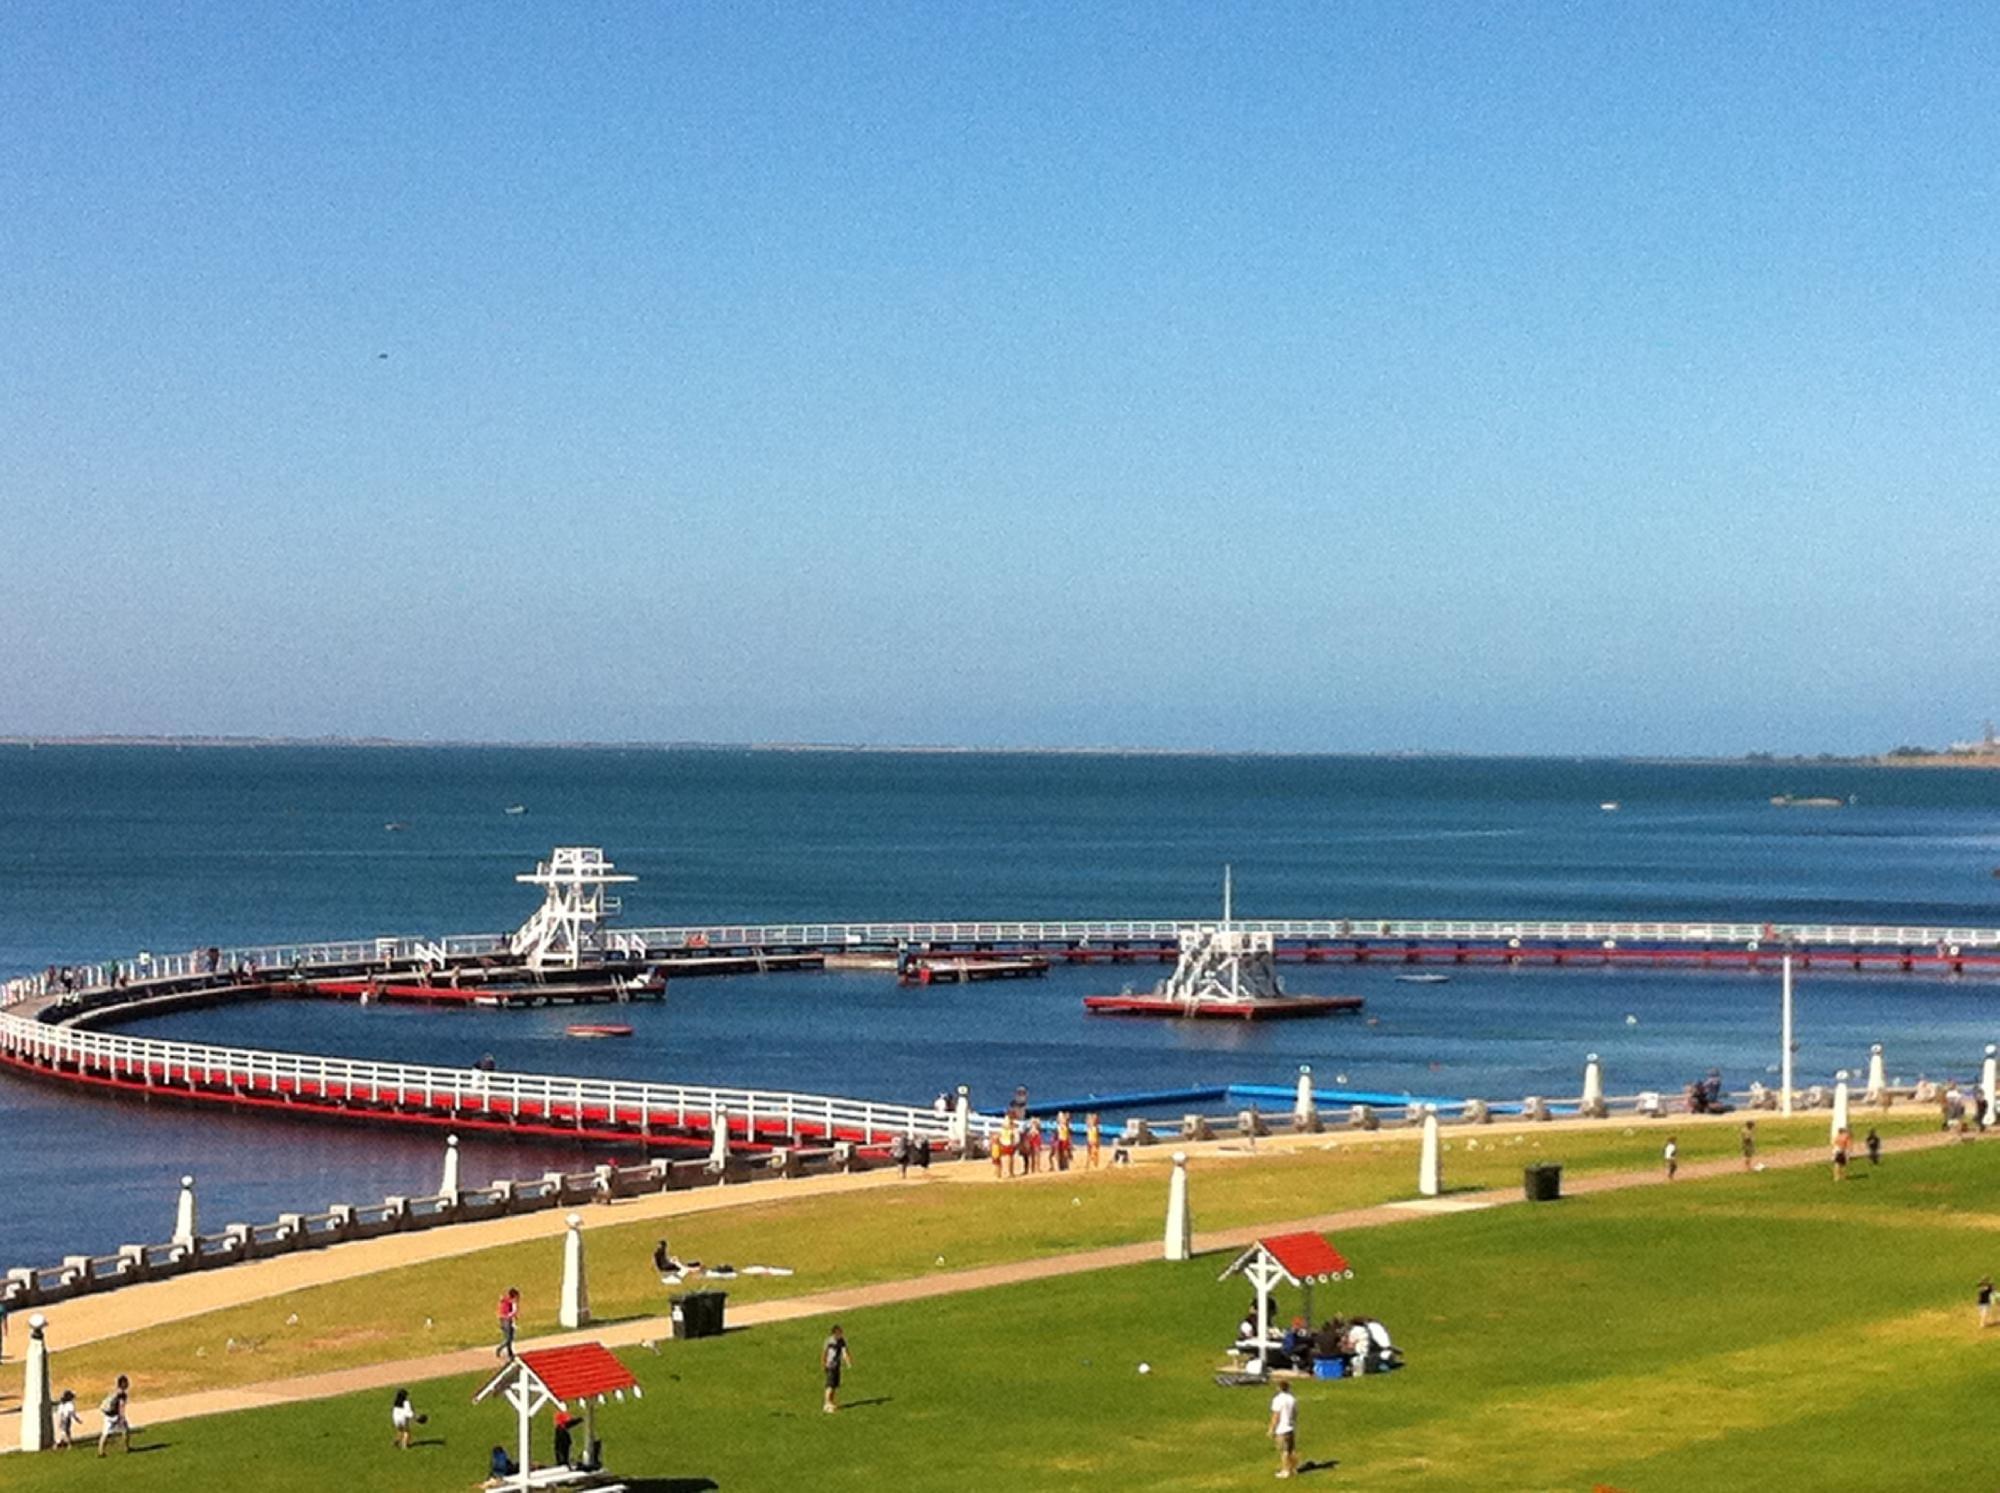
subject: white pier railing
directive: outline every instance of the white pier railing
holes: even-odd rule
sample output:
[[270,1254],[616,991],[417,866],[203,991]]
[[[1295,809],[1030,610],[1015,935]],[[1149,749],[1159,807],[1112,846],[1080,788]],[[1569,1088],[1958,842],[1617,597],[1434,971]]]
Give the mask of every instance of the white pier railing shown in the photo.
[[[951,1138],[954,1117],[924,1108],[803,1093],[437,1067],[228,1047],[96,1031],[0,1014],[0,1055],[39,1068],[66,1068],[147,1082],[163,1094],[229,1082],[251,1094],[346,1095],[358,1101],[415,1105],[437,1113],[489,1111],[533,1115],[603,1113],[611,1125],[668,1127],[690,1124],[706,1133],[712,1115],[724,1116],[733,1134],[754,1137],[760,1126],[796,1135],[800,1127],[821,1128],[830,1141],[844,1132],[881,1140],[900,1133],[942,1141]],[[981,1138],[995,1126],[990,1118],[972,1116],[969,1130]]]
[[[1617,944],[1811,951],[1904,950],[1958,957],[1961,953],[2000,952],[2000,928],[1919,924],[1779,923],[1716,919],[1707,921],[1357,918],[1235,919],[1234,926],[1291,944],[1340,941],[1546,945]],[[680,925],[606,930],[608,949],[633,956],[694,949],[799,947],[832,950],[920,943],[1115,945],[1128,942],[1169,943],[1199,918],[1168,919],[820,921]],[[384,936],[157,954],[149,952],[68,968],[68,987],[43,972],[13,978],[0,987],[0,1004],[10,1004],[67,989],[107,986],[115,979],[177,979],[247,967],[264,970],[410,964],[505,955],[507,933],[470,933],[445,936]]]

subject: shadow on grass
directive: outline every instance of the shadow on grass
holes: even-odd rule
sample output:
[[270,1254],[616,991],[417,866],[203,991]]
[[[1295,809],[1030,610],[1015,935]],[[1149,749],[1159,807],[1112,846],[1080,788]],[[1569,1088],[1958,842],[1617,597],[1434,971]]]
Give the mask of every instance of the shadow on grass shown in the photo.
[[891,1403],[893,1397],[885,1395],[847,1401],[839,1407],[842,1412],[856,1409],[874,1407]]
[[1301,1462],[1297,1470],[1297,1476],[1303,1476],[1315,1472],[1336,1470],[1339,1465],[1338,1459],[1326,1458]]

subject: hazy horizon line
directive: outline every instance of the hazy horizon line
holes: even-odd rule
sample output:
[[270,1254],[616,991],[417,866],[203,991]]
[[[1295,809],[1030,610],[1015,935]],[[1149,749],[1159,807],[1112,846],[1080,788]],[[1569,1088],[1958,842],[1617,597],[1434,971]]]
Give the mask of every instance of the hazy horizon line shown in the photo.
[[328,734],[303,736],[238,733],[16,733],[0,734],[0,747],[56,747],[225,748],[243,750],[308,747],[387,750],[708,751],[940,755],[1317,758],[1377,760],[1412,759],[1559,760],[1677,763],[1736,763],[1764,760],[1868,766],[1890,760],[1885,753],[1781,752],[1758,749],[1735,753],[1682,753],[1538,750],[1517,751],[1427,747],[1340,749],[1196,747],[1140,745],[1006,745],[950,743],[878,743],[796,740],[741,741],[694,739],[568,739],[436,738]]

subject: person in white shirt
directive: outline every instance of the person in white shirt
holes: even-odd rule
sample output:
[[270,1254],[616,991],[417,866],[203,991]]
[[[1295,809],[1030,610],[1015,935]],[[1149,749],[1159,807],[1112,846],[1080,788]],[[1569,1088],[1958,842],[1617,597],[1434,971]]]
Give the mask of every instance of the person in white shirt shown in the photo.
[[1276,1475],[1279,1479],[1293,1477],[1297,1471],[1296,1438],[1297,1400],[1288,1383],[1281,1382],[1270,1404],[1270,1419],[1268,1433],[1277,1444],[1280,1456],[1280,1467]]
[[1351,1373],[1356,1376],[1365,1375],[1372,1339],[1365,1321],[1357,1319],[1349,1329],[1345,1344],[1351,1359]]
[[82,1413],[77,1403],[74,1390],[66,1388],[53,1410],[53,1424],[56,1449],[68,1449],[73,1445],[75,1435],[79,1427]]

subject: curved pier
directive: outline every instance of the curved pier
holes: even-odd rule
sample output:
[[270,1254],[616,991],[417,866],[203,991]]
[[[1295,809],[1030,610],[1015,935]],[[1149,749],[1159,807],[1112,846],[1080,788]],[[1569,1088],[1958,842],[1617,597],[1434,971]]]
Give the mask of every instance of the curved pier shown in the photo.
[[[484,982],[517,963],[510,934],[470,934],[433,938],[384,938],[137,956],[8,980],[0,1020],[0,1064],[23,1074],[151,1099],[228,1105],[296,1116],[484,1130],[663,1148],[709,1148],[719,1115],[730,1144],[758,1150],[806,1145],[884,1146],[897,1133],[962,1143],[983,1137],[993,1121],[903,1106],[789,1092],[655,1084],[350,1060],[116,1035],[89,1028],[176,1007],[279,994],[462,994],[449,984],[455,975]],[[1235,926],[1272,935],[1279,959],[1307,962],[1641,965],[1753,969],[1789,955],[1803,966],[1948,975],[2000,969],[2000,929],[1737,922],[1511,921],[1322,919],[1241,921]],[[598,993],[659,960],[679,971],[714,963],[771,967],[813,956],[887,950],[1029,954],[1081,963],[1166,961],[1175,957],[1181,920],[1083,920],[1075,921],[912,921],[697,925],[603,931]],[[516,989],[509,1003],[594,998],[569,986]]]

